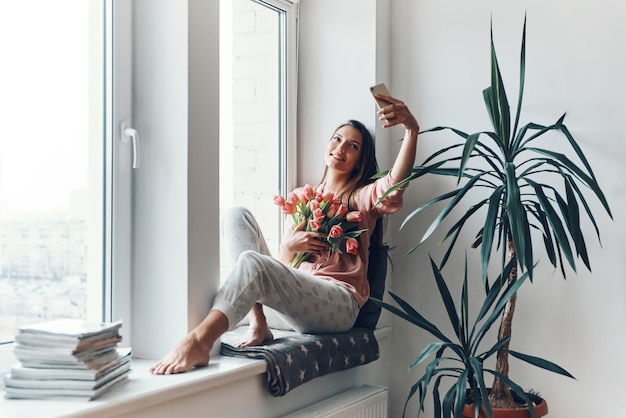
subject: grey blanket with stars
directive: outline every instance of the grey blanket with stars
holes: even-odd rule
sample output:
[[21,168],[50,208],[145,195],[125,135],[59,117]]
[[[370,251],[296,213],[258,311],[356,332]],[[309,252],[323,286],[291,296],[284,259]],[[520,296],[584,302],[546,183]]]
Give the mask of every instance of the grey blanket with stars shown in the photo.
[[222,337],[221,354],[228,356],[262,359],[267,362],[267,383],[268,389],[272,396],[282,396],[294,388],[315,378],[334,372],[345,370],[369,363],[379,358],[379,346],[372,330],[364,328],[354,328],[346,333],[322,334],[303,334],[292,331],[272,330],[275,339],[259,346],[238,348],[234,345],[245,339],[246,326],[241,326],[232,331],[227,333]]

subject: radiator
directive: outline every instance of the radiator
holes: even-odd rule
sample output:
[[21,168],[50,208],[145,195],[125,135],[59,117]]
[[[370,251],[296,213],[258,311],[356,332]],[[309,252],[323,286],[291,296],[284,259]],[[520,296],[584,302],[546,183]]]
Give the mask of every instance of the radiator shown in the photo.
[[370,386],[362,386],[347,391],[314,404],[284,417],[285,418],[387,418],[387,398],[388,396],[386,387]]

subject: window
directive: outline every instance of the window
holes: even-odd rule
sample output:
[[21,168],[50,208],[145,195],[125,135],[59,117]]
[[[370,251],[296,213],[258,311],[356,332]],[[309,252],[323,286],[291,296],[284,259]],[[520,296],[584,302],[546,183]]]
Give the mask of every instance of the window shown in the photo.
[[[273,1],[229,0],[221,2],[220,88],[220,205],[222,210],[234,206],[244,206],[252,210],[263,231],[271,251],[276,255],[281,234],[281,216],[272,202],[272,195],[279,193],[284,194],[295,179],[290,176],[288,162],[295,151],[294,131],[295,75],[295,19],[291,3]],[[229,269],[222,255],[222,278]]]
[[111,40],[112,0],[34,0],[26,2],[0,0],[0,56],[4,57],[0,71],[0,284],[0,342],[11,342],[19,325],[65,317],[107,320],[107,277],[110,277],[112,208],[112,130],[106,127],[112,125]]
[[[131,331],[131,321],[141,324],[150,319],[149,309],[135,309],[144,294],[131,279],[131,232],[138,238],[142,231],[131,224],[131,208],[143,197],[131,194],[139,175],[132,180],[132,146],[121,142],[120,125],[133,126],[133,117],[145,128],[154,126],[153,115],[131,107],[131,63],[147,66],[144,44],[159,50],[150,36],[144,36],[134,54],[130,28],[133,3],[123,0],[34,0],[28,3],[0,0],[0,52],[4,64],[0,71],[0,342],[11,341],[19,324],[65,316],[86,317],[96,320],[124,319],[123,333]],[[271,132],[262,139],[273,148],[258,148],[260,161],[272,160],[271,167],[256,166],[255,170],[269,170],[261,175],[264,196],[252,201],[235,201],[250,194],[233,181],[229,199],[232,204],[244,204],[256,211],[261,206],[270,210],[269,225],[264,228],[276,248],[280,227],[279,215],[270,197],[293,186],[295,166],[285,163],[294,160],[296,54],[295,49],[295,5],[286,0],[246,1],[260,17],[259,24],[271,23],[261,38],[272,55],[271,66],[262,69],[267,81],[259,84],[257,98],[263,96],[273,109],[267,122],[250,129]],[[153,346],[141,339],[134,341],[125,336],[124,341],[138,347]],[[250,115],[257,112],[242,109],[232,100],[233,111]],[[147,168],[150,155],[147,151],[140,167]],[[243,126],[232,125],[233,139]],[[183,10],[169,3],[161,9]],[[144,76],[142,88],[153,90]],[[154,14],[137,20],[144,23],[154,18]],[[144,25],[138,33],[145,34],[152,27]],[[177,32],[182,24],[180,19],[171,30]],[[170,103],[154,103],[169,109]],[[260,94],[271,84],[271,92]],[[151,181],[149,175],[140,181]],[[231,158],[244,158],[233,153]],[[159,7],[145,4],[152,10]]]

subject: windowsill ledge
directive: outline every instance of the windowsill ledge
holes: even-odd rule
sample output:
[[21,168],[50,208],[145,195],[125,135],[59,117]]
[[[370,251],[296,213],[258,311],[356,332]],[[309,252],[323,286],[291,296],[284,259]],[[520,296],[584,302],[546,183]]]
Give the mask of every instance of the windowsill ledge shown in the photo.
[[[13,400],[0,398],[0,408],[3,418],[46,417],[83,418],[109,416],[145,416],[140,411],[158,408],[162,405],[197,395],[201,392],[207,393],[215,392],[215,396],[222,401],[220,389],[232,384],[238,390],[244,390],[244,382],[252,382],[255,391],[261,392],[264,396],[269,397],[264,386],[259,379],[266,371],[266,361],[260,360],[222,356],[216,356],[211,359],[209,367],[196,369],[191,372],[173,375],[161,376],[152,375],[147,370],[156,362],[152,360],[133,359],[132,370],[129,381],[92,401],[72,400]],[[314,380],[325,387],[320,393],[321,399],[349,388],[334,376],[327,375]],[[274,403],[285,402],[281,407],[286,411],[295,410],[294,403],[300,404],[304,401],[303,407],[314,400],[309,392],[304,399],[294,400],[295,393],[286,399],[272,398]],[[374,331],[379,343],[390,338],[391,328],[386,325]],[[241,399],[242,393],[238,392],[235,399]],[[355,369],[340,373],[355,373]],[[322,395],[323,390],[330,392]],[[299,392],[299,387],[292,392]],[[373,366],[365,365],[366,369]],[[201,393],[202,397],[209,396]],[[266,404],[267,400],[261,403]]]
[[69,400],[18,400],[0,399],[0,408],[3,412],[2,416],[8,418],[37,416],[66,417],[113,416],[125,414],[141,408],[145,408],[171,399],[185,397],[201,391],[205,391],[234,381],[246,379],[263,373],[267,370],[265,361],[221,356],[213,357],[208,367],[181,374],[162,376],[154,376],[147,371],[154,364],[153,360],[133,359],[132,371],[128,382],[106,393],[93,401]]

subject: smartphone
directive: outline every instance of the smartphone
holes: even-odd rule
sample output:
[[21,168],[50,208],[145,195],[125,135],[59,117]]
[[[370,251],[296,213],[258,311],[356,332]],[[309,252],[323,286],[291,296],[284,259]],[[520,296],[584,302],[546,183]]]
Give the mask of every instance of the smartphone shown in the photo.
[[[379,94],[388,96],[392,96],[391,95],[384,83],[381,83],[374,86],[370,87],[370,92],[371,90],[372,95]],[[377,103],[379,109],[389,104],[390,102],[385,101],[374,96],[375,99]]]

